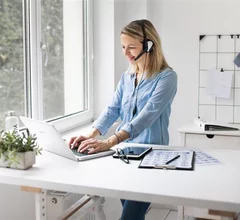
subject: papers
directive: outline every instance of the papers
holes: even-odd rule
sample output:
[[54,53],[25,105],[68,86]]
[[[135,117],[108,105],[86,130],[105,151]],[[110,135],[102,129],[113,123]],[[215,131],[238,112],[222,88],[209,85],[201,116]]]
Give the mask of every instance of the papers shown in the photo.
[[232,79],[233,73],[231,72],[221,71],[214,69],[210,69],[209,71],[208,69],[207,80],[207,94],[215,97],[226,98],[230,98],[231,91]]
[[[185,150],[187,151],[182,150],[178,151],[174,150],[162,150],[154,149],[144,157],[139,166],[139,168],[146,168],[175,169],[180,169],[193,170],[193,165],[194,151]],[[169,163],[168,162],[174,158],[176,157],[176,159]],[[176,156],[180,155],[179,156],[179,157]]]
[[204,152],[199,151],[195,151],[195,164],[198,165],[213,165],[222,164],[219,160]]

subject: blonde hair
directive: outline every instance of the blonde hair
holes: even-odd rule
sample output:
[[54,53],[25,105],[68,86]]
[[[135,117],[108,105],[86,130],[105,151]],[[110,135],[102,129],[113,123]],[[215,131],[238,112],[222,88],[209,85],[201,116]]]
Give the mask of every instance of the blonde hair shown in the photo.
[[[146,40],[149,40],[153,42],[153,45],[151,50],[147,54],[147,73],[146,77],[149,78],[156,74],[160,72],[169,66],[163,54],[161,43],[161,41],[158,33],[153,25],[149,20],[144,19],[140,20],[133,21],[126,26],[122,29],[121,34],[124,34],[134,38],[138,40],[143,43],[144,43],[144,36],[143,29],[144,27],[145,36]],[[132,69],[136,72],[138,72],[138,66],[133,64]]]

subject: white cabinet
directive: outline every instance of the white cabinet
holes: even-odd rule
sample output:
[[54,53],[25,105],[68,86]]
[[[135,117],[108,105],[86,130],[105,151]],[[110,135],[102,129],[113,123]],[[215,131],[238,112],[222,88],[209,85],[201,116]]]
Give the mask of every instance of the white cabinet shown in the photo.
[[178,131],[180,132],[180,145],[183,146],[191,148],[217,148],[240,149],[240,130],[234,131],[204,131],[193,124],[183,125]]
[[240,136],[230,136],[207,134],[194,134],[186,133],[185,136],[185,145],[183,145],[187,147],[206,148],[223,148],[236,149],[240,149]]
[[[180,132],[180,145],[193,149],[195,148],[198,149],[210,148],[239,149],[240,151],[240,130],[234,131],[204,131],[196,125],[192,124],[182,126],[178,131]],[[222,211],[218,210],[214,210],[202,209],[196,207],[178,206],[178,220],[184,219],[184,217],[189,216],[201,218],[218,220],[229,219],[233,219],[236,213]]]

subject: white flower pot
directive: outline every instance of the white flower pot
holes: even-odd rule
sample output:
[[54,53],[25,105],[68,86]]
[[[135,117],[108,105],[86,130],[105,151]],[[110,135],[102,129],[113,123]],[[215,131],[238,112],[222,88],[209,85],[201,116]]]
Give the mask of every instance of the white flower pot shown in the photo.
[[35,151],[30,151],[26,152],[21,152],[17,153],[17,159],[18,163],[15,163],[9,164],[9,160],[5,161],[5,156],[2,155],[0,159],[0,166],[2,167],[6,167],[11,168],[24,170],[29,168],[33,166],[33,164],[35,164],[36,159],[36,155]]

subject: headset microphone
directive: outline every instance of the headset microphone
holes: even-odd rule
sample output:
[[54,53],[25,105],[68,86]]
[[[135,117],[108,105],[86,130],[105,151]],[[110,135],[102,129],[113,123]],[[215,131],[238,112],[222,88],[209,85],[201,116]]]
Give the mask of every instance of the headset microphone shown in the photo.
[[147,51],[142,51],[138,56],[134,58],[134,61],[136,61]]

